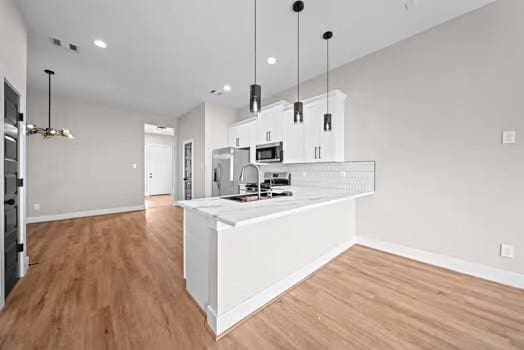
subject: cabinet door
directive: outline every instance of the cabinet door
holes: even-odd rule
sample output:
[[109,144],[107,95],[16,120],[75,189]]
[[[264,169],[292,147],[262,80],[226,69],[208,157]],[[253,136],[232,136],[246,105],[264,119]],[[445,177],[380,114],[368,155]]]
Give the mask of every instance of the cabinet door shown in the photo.
[[239,139],[239,133],[238,126],[231,126],[229,132],[229,146],[232,147],[238,147]]
[[319,153],[319,147],[321,147],[320,133],[323,123],[323,112],[320,103],[315,103],[304,105],[304,153],[304,162],[320,162]]
[[304,141],[305,139],[304,134],[305,130],[304,125],[299,123],[295,124],[293,118],[293,110],[292,108],[283,112],[284,123],[285,127],[283,141],[284,159],[284,163],[303,163],[305,160],[305,146]]
[[255,122],[248,122],[241,124],[235,125],[230,128],[230,146],[232,147],[243,148],[250,147],[254,144]]
[[284,126],[283,113],[281,108],[275,108],[270,110],[262,112],[259,117],[257,121],[256,132],[256,140],[257,144],[262,144],[279,142],[283,141],[283,132]]

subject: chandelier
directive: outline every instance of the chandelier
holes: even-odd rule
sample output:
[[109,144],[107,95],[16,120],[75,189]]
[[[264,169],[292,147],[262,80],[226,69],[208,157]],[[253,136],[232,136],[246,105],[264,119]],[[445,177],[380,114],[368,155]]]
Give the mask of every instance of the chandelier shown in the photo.
[[42,128],[32,124],[27,124],[27,134],[32,135],[38,134],[42,135],[46,140],[55,136],[60,136],[65,137],[71,139],[74,137],[73,136],[69,129],[61,129],[57,130],[57,129],[51,127],[51,76],[55,74],[53,71],[45,69],[44,71],[48,76],[48,128]]

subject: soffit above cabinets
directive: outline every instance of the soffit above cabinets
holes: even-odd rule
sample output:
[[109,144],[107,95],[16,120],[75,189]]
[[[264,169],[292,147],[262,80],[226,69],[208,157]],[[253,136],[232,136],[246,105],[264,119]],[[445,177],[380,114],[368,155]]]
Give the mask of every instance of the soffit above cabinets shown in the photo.
[[[235,108],[246,106],[253,69],[252,1],[239,0],[223,1],[210,0],[192,1],[157,0],[152,2],[137,0],[82,0],[74,1],[52,0],[42,1],[18,0],[29,27],[29,88],[45,90],[45,80],[41,78],[41,71],[48,67],[61,73],[61,79],[56,79],[55,92],[60,95],[73,96],[106,102],[134,109],[179,116],[204,100]],[[305,0],[305,9],[301,15],[301,76],[304,80],[323,73],[325,68],[322,34],[325,30],[333,30],[336,34],[330,45],[331,66],[336,67],[488,4],[494,0],[410,0],[406,9],[406,0],[335,0],[309,1]],[[263,85],[265,98],[296,85],[296,26],[290,2],[279,0],[265,0],[258,3],[258,81]],[[80,54],[73,54],[65,50],[58,50],[48,42],[50,36],[78,45],[81,49]],[[232,90],[219,96],[210,95],[209,90],[229,84]],[[96,38],[108,44],[105,49],[92,45]],[[278,62],[270,66],[265,60],[272,55]]]

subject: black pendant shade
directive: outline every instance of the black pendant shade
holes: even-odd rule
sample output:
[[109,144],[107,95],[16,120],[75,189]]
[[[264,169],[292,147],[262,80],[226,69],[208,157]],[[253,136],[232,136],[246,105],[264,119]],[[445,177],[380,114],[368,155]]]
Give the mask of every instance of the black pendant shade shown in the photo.
[[259,113],[261,109],[261,86],[257,84],[254,84],[250,86],[250,112],[253,113]]
[[304,1],[295,1],[293,5],[293,10],[297,15],[297,101],[294,105],[294,123],[303,123],[303,104],[300,100],[300,14],[304,8]]
[[250,112],[258,114],[261,110],[262,106],[261,101],[262,92],[261,94],[261,86],[257,84],[257,0],[254,0],[254,83],[250,87],[250,99],[249,104],[250,108]]
[[294,123],[303,123],[303,103],[301,102],[295,102],[294,105]]
[[62,129],[58,130],[54,128],[52,128],[51,123],[51,77],[56,73],[52,71],[47,69],[43,71],[48,75],[48,128],[42,128],[31,124],[27,124],[26,128],[29,135],[39,134],[43,136],[43,137],[47,139],[51,138],[55,136],[60,136],[72,139],[73,136],[69,129]]
[[329,111],[329,41],[333,36],[333,32],[327,30],[323,35],[323,39],[326,40],[326,112],[324,115],[324,119],[323,123],[325,132],[328,132],[332,130],[332,115]]

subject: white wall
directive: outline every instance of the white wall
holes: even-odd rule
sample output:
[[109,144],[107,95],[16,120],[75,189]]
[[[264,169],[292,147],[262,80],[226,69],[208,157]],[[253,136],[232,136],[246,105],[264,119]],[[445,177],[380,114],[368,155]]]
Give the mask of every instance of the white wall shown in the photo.
[[[377,160],[376,195],[361,200],[357,208],[357,231],[360,235],[524,274],[524,140],[524,105],[521,100],[524,89],[524,2],[519,0],[503,0],[334,70],[331,76],[332,89],[340,89],[349,96],[346,103],[345,146],[346,160]],[[323,75],[301,85],[303,99],[325,92]],[[519,145],[501,145],[501,132],[504,128],[520,131]],[[516,257],[511,261],[497,256],[500,242],[516,245]],[[295,101],[295,88],[267,99],[266,104],[282,99]],[[336,42],[336,32],[332,47],[351,44]],[[243,108],[239,115],[246,115]]]
[[[167,116],[131,111],[90,101],[54,96],[53,101],[53,126],[59,128],[69,128],[76,137],[72,140],[57,138],[46,140],[36,134],[28,138],[28,216],[32,217],[97,210],[139,206],[144,206],[144,123],[165,125],[173,127],[175,120]],[[30,90],[28,101],[28,122],[44,126],[47,122],[47,93]],[[34,203],[40,204],[40,211],[35,211]],[[137,164],[137,169],[132,168],[132,164]]]
[[175,132],[177,139],[177,146],[178,152],[177,157],[178,175],[176,200],[184,200],[183,181],[183,151],[184,153],[183,145],[185,141],[193,140],[193,198],[199,198],[204,197],[205,191],[205,180],[204,176],[205,162],[205,103],[202,103],[177,119],[177,127]]
[[0,67],[4,74],[6,79],[22,97],[24,102],[26,97],[27,63],[27,31],[24,19],[18,8],[18,4],[13,0],[0,0]]
[[177,162],[179,178],[177,186],[177,200],[183,200],[183,160],[182,156],[183,150],[183,142],[190,140],[194,140],[193,151],[194,162],[193,187],[193,199],[211,196],[212,188],[211,183],[212,175],[212,150],[218,148],[227,147],[229,142],[229,126],[235,122],[237,118],[237,111],[219,105],[207,103],[202,103],[187,113],[179,117],[177,129],[178,160]]
[[176,140],[175,136],[155,134],[149,133],[145,133],[145,167],[144,172],[145,180],[145,194],[148,195],[148,149],[149,145],[162,145],[171,146],[173,154],[172,165],[173,183],[172,187],[171,194],[175,194],[178,177],[176,171],[176,154],[177,150],[176,145]]
[[205,141],[206,145],[205,164],[205,196],[208,197],[212,196],[212,150],[227,147],[229,144],[229,127],[237,120],[237,114],[235,110],[218,105],[206,103],[205,131]]

